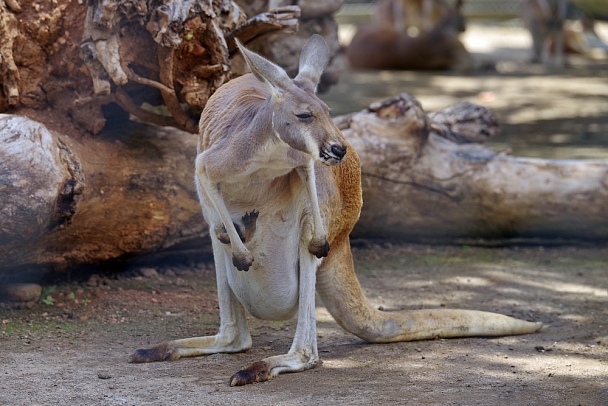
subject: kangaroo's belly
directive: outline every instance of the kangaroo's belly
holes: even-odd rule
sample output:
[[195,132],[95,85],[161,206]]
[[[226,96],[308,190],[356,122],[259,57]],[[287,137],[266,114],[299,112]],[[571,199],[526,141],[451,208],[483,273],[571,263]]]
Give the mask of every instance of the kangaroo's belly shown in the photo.
[[[246,195],[255,197],[245,204],[226,195],[227,207],[233,219],[238,219],[246,212],[255,210],[259,213],[255,225],[255,230],[245,244],[255,260],[247,272],[239,271],[232,266],[228,266],[228,281],[236,297],[253,316],[267,320],[284,320],[293,317],[298,311],[299,275],[299,263],[300,245],[304,243],[304,255],[310,255],[307,250],[308,241],[302,242],[302,224],[309,221],[310,202],[305,190],[296,174],[281,184],[281,193],[273,193],[271,190],[261,193],[259,189],[246,191]],[[230,244],[224,245],[227,261],[232,263],[232,253]]]
[[[299,275],[299,249],[300,239],[299,214],[292,211],[284,210],[272,213],[264,212],[265,207],[260,207],[256,227],[251,241],[247,241],[245,245],[255,258],[253,264],[247,272],[239,271],[231,266],[228,271],[228,281],[234,293],[247,310],[255,317],[268,320],[284,320],[293,317],[297,311],[298,307]],[[231,254],[228,249],[227,253],[231,259]]]

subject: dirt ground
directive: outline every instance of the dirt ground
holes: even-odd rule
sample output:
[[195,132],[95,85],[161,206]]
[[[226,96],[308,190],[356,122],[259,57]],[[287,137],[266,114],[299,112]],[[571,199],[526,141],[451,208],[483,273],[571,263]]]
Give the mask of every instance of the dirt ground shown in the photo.
[[[48,276],[42,302],[23,310],[0,309],[0,405],[91,405],[120,404],[143,405],[224,405],[228,404],[319,405],[400,404],[411,405],[608,405],[608,246],[511,246],[496,248],[465,246],[434,246],[356,241],[354,251],[357,272],[369,300],[386,311],[437,307],[487,310],[545,323],[548,327],[538,334],[511,337],[454,339],[375,345],[366,343],[340,329],[319,301],[317,311],[321,365],[303,373],[282,375],[266,383],[233,388],[228,386],[228,377],[241,368],[266,356],[288,352],[293,335],[295,322],[264,322],[250,319],[255,347],[244,354],[219,355],[163,363],[133,364],[126,362],[133,349],[176,338],[216,333],[219,324],[213,267],[207,257],[174,262],[158,261],[146,264],[119,264],[110,269],[75,272],[70,277]],[[565,72],[548,72],[524,65],[522,44],[514,52],[509,42],[509,59],[498,63],[496,71],[464,76],[403,73],[401,77],[376,75],[381,86],[367,87],[368,75],[351,73],[327,99],[343,98],[346,91],[357,103],[408,90],[430,110],[466,98],[494,107],[511,133],[531,132],[530,139],[545,134],[577,134],[584,130],[593,141],[608,132],[608,95],[605,69],[593,64],[578,65]],[[590,158],[600,148],[573,147],[558,141],[553,149]],[[506,36],[494,32],[498,45]]]
[[359,278],[371,303],[388,311],[421,308],[466,308],[500,312],[521,318],[542,321],[548,328],[538,334],[512,337],[451,339],[377,345],[366,343],[341,329],[318,303],[319,351],[324,364],[304,373],[281,375],[267,383],[232,388],[227,385],[230,375],[253,361],[289,350],[294,330],[294,322],[263,322],[251,319],[255,347],[247,353],[210,356],[164,363],[131,364],[126,361],[133,349],[170,339],[215,333],[218,326],[217,303],[212,266],[205,262],[155,267],[160,276],[143,277],[137,265],[121,272],[91,277],[88,283],[63,283],[49,293],[55,302],[51,305],[42,303],[30,310],[1,310],[0,401],[2,405],[96,404],[177,405],[273,404],[282,405],[366,404],[494,405],[607,405],[608,396],[608,323],[607,290],[608,248],[536,247],[485,248],[462,246],[381,245],[358,243],[354,250]]

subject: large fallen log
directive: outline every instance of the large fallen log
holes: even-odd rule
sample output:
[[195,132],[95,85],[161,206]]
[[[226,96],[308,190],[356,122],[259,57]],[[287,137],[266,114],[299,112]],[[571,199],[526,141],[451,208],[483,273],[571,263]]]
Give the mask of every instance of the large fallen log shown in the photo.
[[0,268],[12,268],[30,264],[47,265],[60,268],[76,265],[97,263],[153,251],[208,235],[194,189],[193,166],[196,150],[196,136],[173,129],[165,129],[143,124],[125,123],[99,137],[75,140],[49,130],[42,124],[20,116],[0,115],[0,201],[6,203],[0,210]]
[[[495,152],[479,144],[496,131],[496,120],[486,108],[465,102],[427,115],[413,97],[403,94],[360,112],[336,118],[338,125],[361,158],[364,207],[353,237],[443,242],[458,242],[482,239],[499,243],[513,241],[608,240],[608,161],[563,161],[519,158]],[[208,251],[210,244],[206,225],[201,216],[192,178],[197,136],[179,130],[126,122],[99,137],[75,140],[47,130],[42,124],[17,116],[0,116],[0,201],[11,202],[0,210],[0,269],[38,263],[61,267],[99,262],[157,251],[188,242]]]
[[354,236],[451,242],[476,239],[482,239],[502,243],[510,241],[608,240],[608,160],[552,160],[521,158],[495,152],[479,144],[495,131],[496,121],[487,110],[467,103],[451,107],[439,113],[425,115],[419,103],[410,96],[404,94],[370,109],[338,119],[341,129],[361,157],[364,204],[360,220],[354,231]]

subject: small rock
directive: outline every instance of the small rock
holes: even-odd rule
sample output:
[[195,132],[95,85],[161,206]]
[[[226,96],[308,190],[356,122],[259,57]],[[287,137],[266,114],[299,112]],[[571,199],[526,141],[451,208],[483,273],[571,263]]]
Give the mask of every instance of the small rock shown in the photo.
[[140,275],[146,278],[158,278],[159,275],[156,269],[148,267],[143,267],[138,270],[138,271]]
[[176,274],[173,270],[169,269],[164,272],[164,275],[167,277],[175,277],[176,275]]
[[100,279],[101,279],[99,275],[95,274],[91,274],[89,278],[86,283],[86,285],[91,287],[95,287],[99,286]]
[[111,377],[111,375],[109,373],[105,372],[99,372],[97,376],[98,376],[99,379],[110,379]]
[[5,295],[10,301],[21,302],[29,302],[38,300],[42,291],[42,286],[37,284],[31,283],[16,283],[12,284],[8,284],[4,291]]

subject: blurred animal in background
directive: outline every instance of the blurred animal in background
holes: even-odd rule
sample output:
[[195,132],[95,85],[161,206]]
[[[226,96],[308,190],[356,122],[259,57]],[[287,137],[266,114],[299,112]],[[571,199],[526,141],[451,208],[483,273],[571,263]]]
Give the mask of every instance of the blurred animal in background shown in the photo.
[[577,54],[592,57],[605,57],[608,51],[608,45],[601,40],[594,29],[594,21],[579,9],[567,0],[523,0],[521,10],[521,15],[526,27],[530,32],[532,39],[532,62],[536,63],[551,64],[562,67],[566,61],[566,54]]
[[352,67],[360,69],[417,70],[455,69],[464,70],[471,68],[472,64],[471,58],[458,36],[465,28],[464,18],[461,12],[463,0],[456,0],[452,6],[445,0],[380,0],[377,4],[373,24],[359,28],[347,49],[347,56]]
[[404,32],[409,31],[410,36],[413,37],[430,32],[433,28],[441,23],[445,19],[452,15],[456,17],[452,22],[455,22],[454,27],[459,32],[464,32],[465,28],[465,21],[463,15],[459,12],[462,5],[462,0],[457,0],[453,6],[443,0],[380,0],[376,3],[374,19],[378,26],[389,26],[398,31]]

